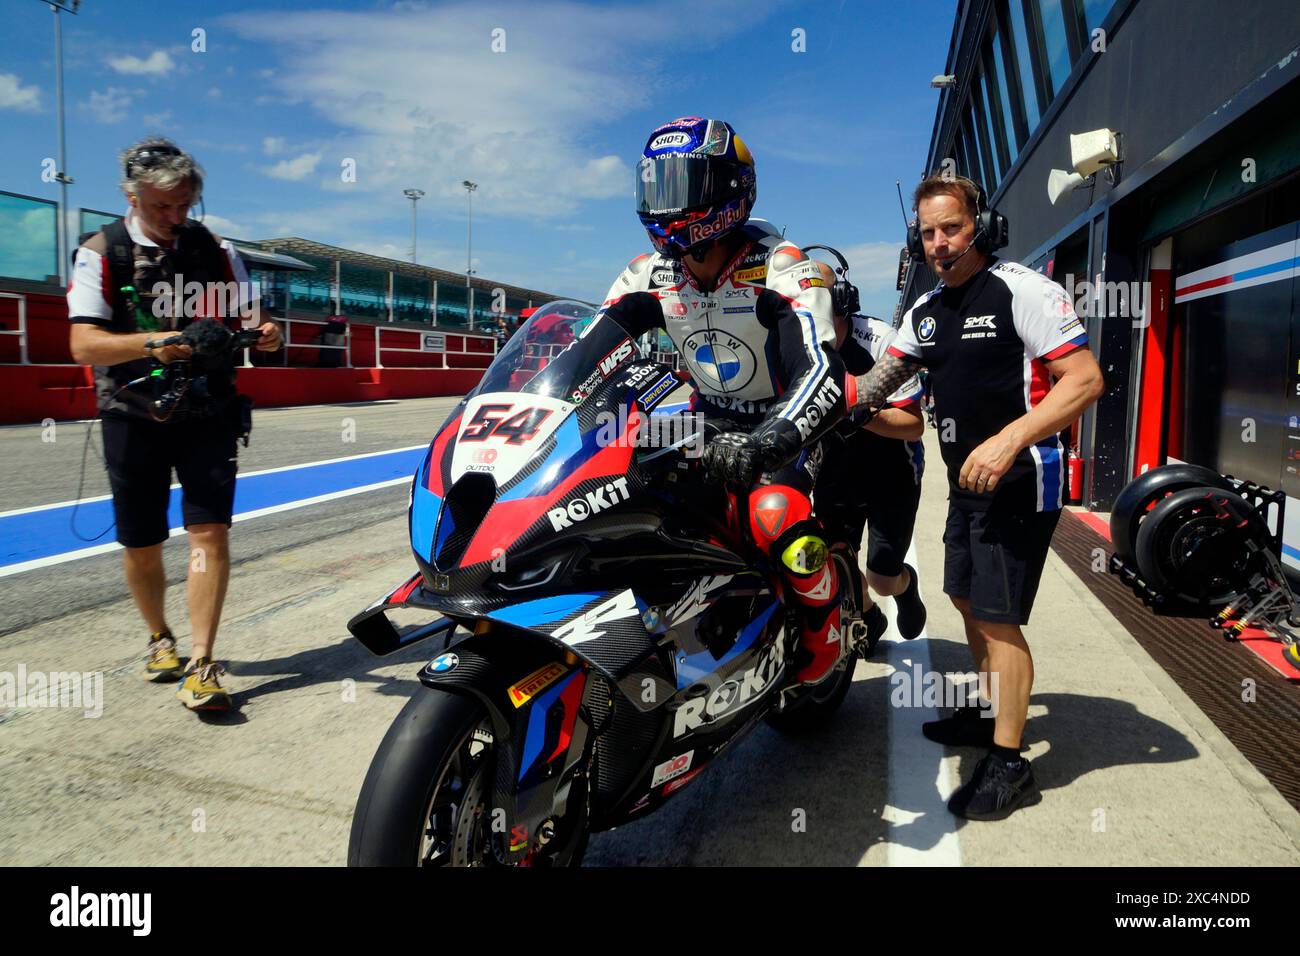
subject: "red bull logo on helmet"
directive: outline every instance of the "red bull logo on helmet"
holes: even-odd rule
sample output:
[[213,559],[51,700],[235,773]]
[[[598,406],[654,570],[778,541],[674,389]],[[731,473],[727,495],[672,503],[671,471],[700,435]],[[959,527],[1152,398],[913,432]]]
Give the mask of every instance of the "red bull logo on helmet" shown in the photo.
[[725,208],[710,221],[692,224],[689,231],[689,243],[692,245],[714,236],[720,235],[740,223],[744,222],[748,216],[748,206],[745,199],[741,199],[736,205]]

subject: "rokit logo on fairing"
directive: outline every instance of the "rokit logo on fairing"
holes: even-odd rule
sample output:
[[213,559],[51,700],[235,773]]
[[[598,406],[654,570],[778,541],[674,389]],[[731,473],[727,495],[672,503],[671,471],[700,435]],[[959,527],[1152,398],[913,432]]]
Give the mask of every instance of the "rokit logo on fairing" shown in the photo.
[[564,506],[549,510],[547,515],[555,531],[560,531],[627,500],[630,496],[626,477],[619,477],[592,491],[586,493],[583,497],[573,499]]
[[744,708],[758,699],[782,675],[784,664],[784,633],[779,633],[776,640],[765,650],[755,665],[738,677],[727,680],[705,697],[699,697],[685,701],[676,711],[674,721],[674,738],[680,737],[718,719]]

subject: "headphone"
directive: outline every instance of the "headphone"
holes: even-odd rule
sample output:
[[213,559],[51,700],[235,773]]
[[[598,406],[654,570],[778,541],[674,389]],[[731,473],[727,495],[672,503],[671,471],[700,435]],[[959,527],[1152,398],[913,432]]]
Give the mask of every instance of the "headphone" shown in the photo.
[[[977,251],[986,254],[1006,246],[1009,241],[1009,224],[1007,218],[996,210],[989,207],[985,193],[979,184],[959,176],[975,188],[976,196],[976,229],[973,244]],[[925,260],[924,245],[921,237],[919,219],[908,224],[907,235],[907,249],[912,261],[921,262]]]
[[858,312],[860,308],[859,291],[848,279],[847,275],[849,268],[847,261],[837,249],[824,245],[812,245],[803,247],[804,253],[817,248],[829,252],[840,264],[839,268],[834,270],[839,277],[830,288],[833,312],[839,315],[848,316]]

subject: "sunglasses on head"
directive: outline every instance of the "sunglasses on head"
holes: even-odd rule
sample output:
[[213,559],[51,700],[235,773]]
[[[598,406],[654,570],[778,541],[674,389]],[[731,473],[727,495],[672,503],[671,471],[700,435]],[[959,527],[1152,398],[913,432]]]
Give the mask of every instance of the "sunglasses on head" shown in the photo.
[[134,168],[150,168],[156,165],[165,158],[181,155],[181,150],[173,146],[162,146],[143,149],[135,153],[126,163],[126,178],[131,178]]

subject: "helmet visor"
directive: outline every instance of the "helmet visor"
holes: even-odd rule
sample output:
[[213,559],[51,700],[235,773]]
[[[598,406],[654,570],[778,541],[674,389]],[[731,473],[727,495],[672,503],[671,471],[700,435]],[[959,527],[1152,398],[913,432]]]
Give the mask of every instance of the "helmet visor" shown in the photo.
[[678,214],[684,210],[711,205],[734,196],[743,188],[740,164],[722,161],[717,158],[684,154],[669,154],[664,156],[643,158],[638,165],[636,188],[637,211],[639,215],[654,217]]

